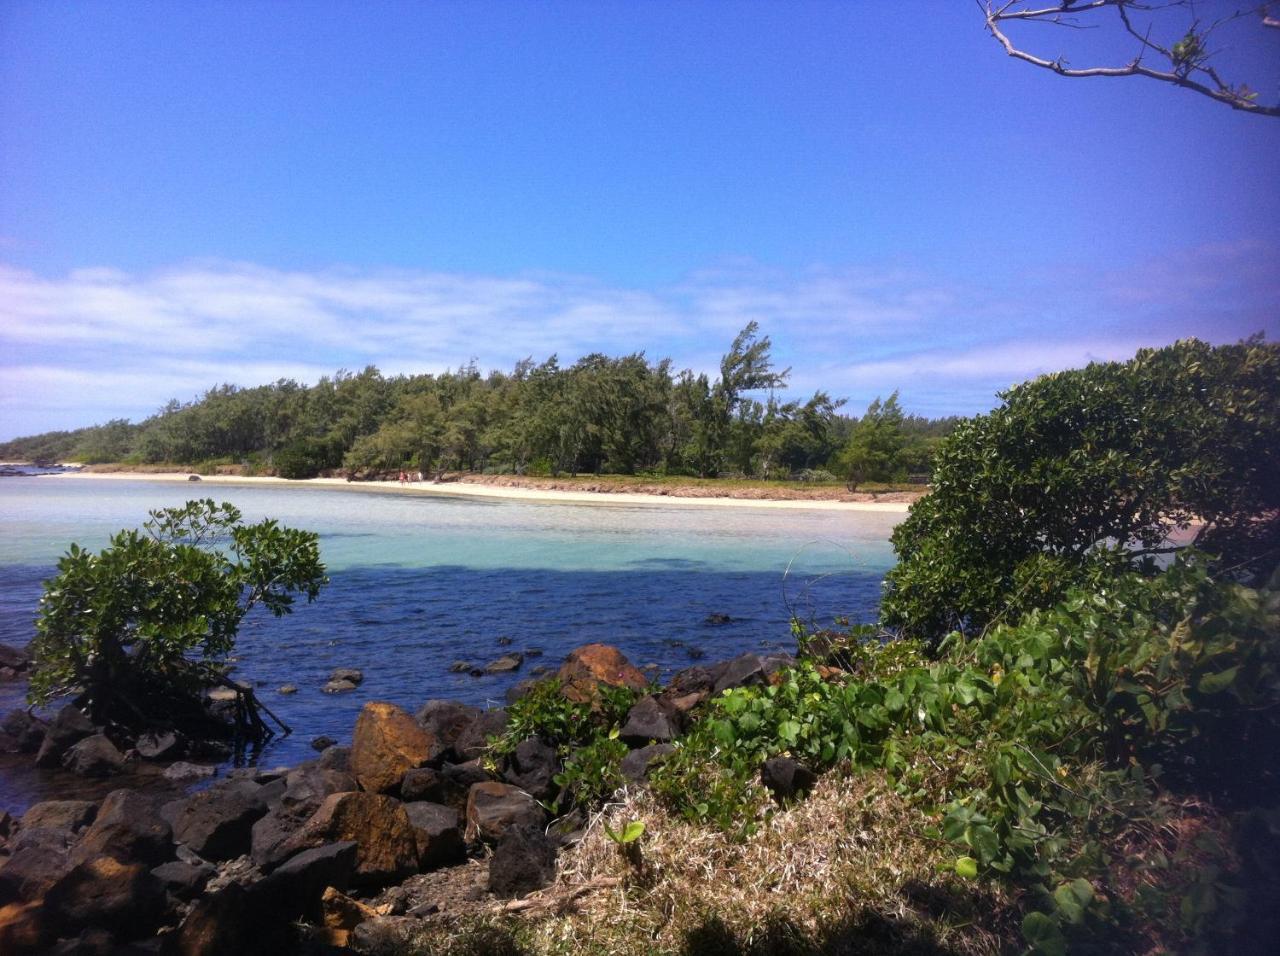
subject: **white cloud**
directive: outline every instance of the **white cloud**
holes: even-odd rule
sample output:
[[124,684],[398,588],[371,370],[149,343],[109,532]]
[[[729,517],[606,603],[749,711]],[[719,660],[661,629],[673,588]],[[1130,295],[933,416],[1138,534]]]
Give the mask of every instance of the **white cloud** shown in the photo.
[[752,319],[773,339],[776,363],[793,366],[796,392],[824,388],[860,409],[870,397],[900,388],[906,407],[926,412],[972,412],[990,406],[995,390],[1041,372],[1130,355],[1138,348],[1193,333],[1217,341],[1237,338],[1267,324],[1274,335],[1280,285],[1273,275],[1274,249],[1244,246],[1188,250],[1168,259],[1090,272],[1079,267],[995,284],[973,276],[962,282],[922,268],[813,268],[791,273],[740,261],[694,272],[678,283],[651,289],[614,287],[587,277],[534,273],[505,276],[402,270],[289,271],[236,262],[190,262],[147,274],[88,267],[50,278],[0,264],[0,437],[149,413],[172,397],[186,400],[223,381],[251,385],[286,377],[310,382],[337,369],[376,364],[386,373],[440,371],[475,358],[483,368],[508,368],[519,358],[557,353],[564,363],[596,350],[612,354],[640,351],[712,374],[734,333]]

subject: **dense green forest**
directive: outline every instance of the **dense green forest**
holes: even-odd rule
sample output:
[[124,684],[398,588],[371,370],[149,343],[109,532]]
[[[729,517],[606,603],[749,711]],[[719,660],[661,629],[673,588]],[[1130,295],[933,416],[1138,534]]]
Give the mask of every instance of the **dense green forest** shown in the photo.
[[563,369],[554,355],[540,364],[524,359],[511,371],[483,373],[472,364],[445,373],[387,377],[371,366],[358,373],[342,371],[309,387],[288,379],[250,389],[222,384],[186,405],[174,400],[139,424],[120,419],[74,431],[54,432],[0,443],[0,457],[11,460],[244,465],[248,471],[301,479],[337,469],[362,476],[402,468],[429,473],[464,471],[548,475],[598,473],[820,480],[899,481],[928,472],[935,444],[956,425],[956,418],[930,419],[904,414],[895,395],[874,402],[860,418],[840,413],[845,402],[819,390],[806,401],[780,399],[791,370],[774,368],[769,341],[750,322],[723,356],[716,380],[689,370],[674,372],[670,360],[650,362],[642,352],[616,358],[594,353]]

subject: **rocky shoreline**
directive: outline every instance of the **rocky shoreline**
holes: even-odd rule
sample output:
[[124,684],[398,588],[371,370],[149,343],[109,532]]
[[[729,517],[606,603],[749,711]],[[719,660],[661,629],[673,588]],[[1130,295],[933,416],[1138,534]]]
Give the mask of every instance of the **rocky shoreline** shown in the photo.
[[[294,767],[233,769],[204,789],[178,797],[148,789],[138,773],[118,779],[142,785],[112,790],[103,800],[53,800],[36,803],[18,820],[0,811],[0,953],[168,953],[394,952],[424,921],[534,909],[556,878],[558,855],[570,852],[592,823],[581,807],[555,819],[547,808],[562,804],[564,753],[534,734],[501,751],[493,743],[510,732],[506,708],[485,710],[453,701],[432,699],[413,715],[391,703],[368,701],[356,722],[350,747],[327,745],[317,758]],[[792,658],[747,656],[679,672],[665,687],[654,686],[614,647],[595,643],[572,651],[548,686],[568,701],[590,707],[613,687],[638,695],[616,732],[628,751],[620,769],[628,783],[642,786],[652,768],[668,754],[702,701],[724,689],[764,682]],[[3,744],[80,773],[120,774],[108,736],[69,706],[46,725],[20,710],[5,718]],[[782,757],[763,769],[763,783],[781,797],[812,784],[805,770]],[[160,742],[127,758],[160,766],[171,780],[207,770],[174,756]],[[524,681],[507,695],[511,705],[535,685]]]

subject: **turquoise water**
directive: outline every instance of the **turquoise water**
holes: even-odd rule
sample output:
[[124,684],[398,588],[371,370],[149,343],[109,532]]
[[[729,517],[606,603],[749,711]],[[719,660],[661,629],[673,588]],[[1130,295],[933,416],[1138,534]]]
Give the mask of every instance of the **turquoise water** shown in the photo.
[[[317,531],[332,581],[317,602],[284,619],[249,616],[240,634],[236,677],[260,684],[264,698],[296,731],[270,745],[263,760],[287,763],[310,756],[309,741],[319,733],[348,740],[355,715],[366,699],[385,699],[413,709],[430,697],[446,696],[478,703],[501,702],[506,688],[539,666],[554,668],[573,646],[595,640],[617,644],[636,664],[653,664],[660,677],[700,660],[710,661],[752,650],[793,649],[787,623],[792,613],[822,625],[839,616],[865,619],[874,614],[884,573],[893,561],[887,538],[901,513],[636,504],[625,501],[578,504],[486,500],[345,487],[192,484],[62,477],[0,479],[0,643],[23,644],[30,639],[41,586],[70,542],[100,549],[113,531],[141,524],[148,510],[203,496],[232,502],[251,520],[272,516],[285,524]],[[455,659],[483,664],[509,649],[530,652],[516,674],[476,678],[448,671]],[[358,691],[335,698],[319,692],[330,670],[340,666],[359,667],[367,677]],[[22,689],[0,684],[0,706],[13,706]],[[714,612],[732,617],[729,624],[709,626],[705,619]],[[274,693],[285,682],[301,689],[290,697]]]

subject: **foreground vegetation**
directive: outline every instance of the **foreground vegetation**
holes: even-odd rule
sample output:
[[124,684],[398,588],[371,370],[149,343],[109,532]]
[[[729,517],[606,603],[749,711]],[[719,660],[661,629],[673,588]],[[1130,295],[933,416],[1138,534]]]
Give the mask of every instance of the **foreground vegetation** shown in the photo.
[[[571,714],[554,693],[532,694],[512,710],[520,734],[536,733],[574,754],[561,777],[573,805],[605,808],[561,880],[563,888],[602,886],[574,913],[521,922],[489,920],[432,928],[419,939],[419,952],[649,953],[1008,952],[1269,952],[1280,929],[1273,903],[1280,895],[1280,557],[1275,545],[1280,480],[1274,451],[1280,383],[1277,348],[1256,341],[1218,349],[1191,342],[1023,385],[993,415],[964,424],[940,449],[939,490],[918,505],[896,541],[900,557],[882,624],[801,634],[801,658],[766,682],[714,696],[642,793],[619,788],[616,707]],[[760,777],[763,762],[781,755],[822,774],[808,798],[778,804]],[[909,629],[885,629],[894,616],[911,618]],[[1192,539],[1218,548],[1214,555],[1184,546]]]
[[749,324],[721,360],[719,377],[673,371],[669,360],[651,362],[641,353],[615,358],[594,353],[563,369],[554,355],[540,364],[525,359],[510,372],[481,373],[473,364],[446,374],[384,377],[372,366],[357,374],[341,372],[310,387],[286,380],[255,388],[219,387],[187,405],[174,401],[143,422],[114,421],[90,428],[32,436],[0,444],[0,458],[49,461],[161,463],[194,467],[237,464],[253,473],[303,478],[338,469],[359,473],[407,470],[428,473],[455,471],[541,475],[601,473],[843,481],[905,481],[909,474],[928,472],[933,446],[954,424],[955,419],[930,420],[904,414],[895,397],[876,402],[858,419],[838,413],[844,403],[819,390],[806,402],[779,400],[790,371],[774,369],[770,341]]

